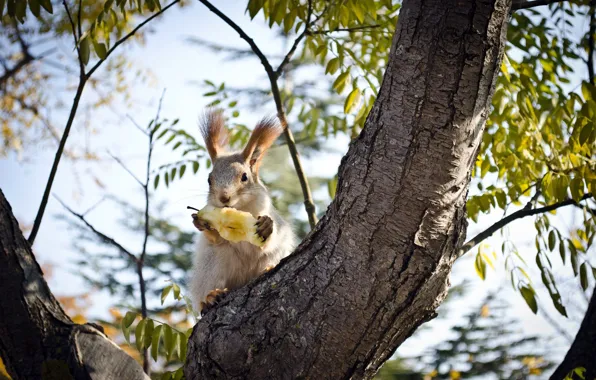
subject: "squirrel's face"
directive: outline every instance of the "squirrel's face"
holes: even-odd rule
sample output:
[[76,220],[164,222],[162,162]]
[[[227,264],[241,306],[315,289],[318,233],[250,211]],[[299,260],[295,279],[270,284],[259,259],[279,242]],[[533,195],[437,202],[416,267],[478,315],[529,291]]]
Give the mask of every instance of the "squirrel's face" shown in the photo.
[[258,175],[252,172],[250,165],[245,162],[241,154],[233,154],[216,158],[213,163],[213,171],[208,175],[209,191],[208,202],[217,207],[223,207],[242,208],[255,199],[257,189]]

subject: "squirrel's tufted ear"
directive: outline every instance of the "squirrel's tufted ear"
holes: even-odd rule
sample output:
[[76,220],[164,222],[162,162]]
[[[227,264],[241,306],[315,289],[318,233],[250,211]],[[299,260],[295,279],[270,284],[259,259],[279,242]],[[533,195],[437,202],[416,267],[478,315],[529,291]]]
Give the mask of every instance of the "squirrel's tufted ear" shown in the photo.
[[255,127],[247,144],[243,151],[243,156],[245,160],[252,168],[253,172],[258,173],[258,169],[265,152],[274,142],[283,130],[275,118],[271,117],[262,119]]
[[212,161],[225,150],[225,146],[227,145],[229,137],[227,129],[225,128],[225,124],[223,114],[221,110],[213,109],[209,109],[204,114],[200,122],[200,129],[204,139],[207,149]]

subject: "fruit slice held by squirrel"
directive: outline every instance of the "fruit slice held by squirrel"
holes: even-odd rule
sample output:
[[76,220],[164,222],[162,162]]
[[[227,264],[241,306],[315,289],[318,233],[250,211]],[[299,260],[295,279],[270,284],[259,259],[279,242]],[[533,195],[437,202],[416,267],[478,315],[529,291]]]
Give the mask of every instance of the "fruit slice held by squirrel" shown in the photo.
[[200,210],[190,207],[187,208],[196,210],[198,217],[207,221],[220,235],[224,239],[231,242],[237,242],[246,241],[261,248],[265,243],[257,234],[256,224],[257,220],[250,213],[227,207],[221,208],[210,206],[206,206]]

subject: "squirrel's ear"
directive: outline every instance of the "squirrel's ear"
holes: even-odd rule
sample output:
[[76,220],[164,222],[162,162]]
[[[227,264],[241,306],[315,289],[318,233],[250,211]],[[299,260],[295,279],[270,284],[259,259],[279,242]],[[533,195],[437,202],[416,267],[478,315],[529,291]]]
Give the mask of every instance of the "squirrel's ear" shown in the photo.
[[200,129],[204,139],[208,153],[213,161],[225,150],[225,146],[227,145],[229,136],[225,124],[223,114],[221,110],[209,109],[204,115],[200,123]]
[[258,123],[253,131],[247,144],[243,151],[243,156],[245,160],[252,168],[253,172],[258,173],[258,168],[266,150],[270,147],[281,133],[283,131],[276,118],[265,118]]

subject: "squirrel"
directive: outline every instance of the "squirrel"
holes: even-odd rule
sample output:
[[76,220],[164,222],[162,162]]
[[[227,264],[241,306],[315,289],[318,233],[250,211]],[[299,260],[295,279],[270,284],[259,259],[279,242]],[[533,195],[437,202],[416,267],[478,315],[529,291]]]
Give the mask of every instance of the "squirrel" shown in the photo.
[[195,306],[202,313],[215,304],[229,291],[240,287],[277,265],[281,259],[289,255],[295,247],[296,237],[290,224],[282,218],[273,205],[268,190],[259,178],[259,167],[267,150],[283,131],[274,118],[264,118],[255,127],[246,146],[242,151],[230,152],[226,150],[229,137],[222,112],[218,110],[208,110],[202,121],[200,127],[213,168],[208,177],[209,190],[206,204],[216,207],[229,207],[250,213],[257,219],[256,230],[265,243],[261,248],[246,242],[233,243],[222,238],[216,230],[211,227],[207,221],[198,217],[196,213],[192,215],[194,225],[201,233],[193,266],[191,282],[191,292]]

